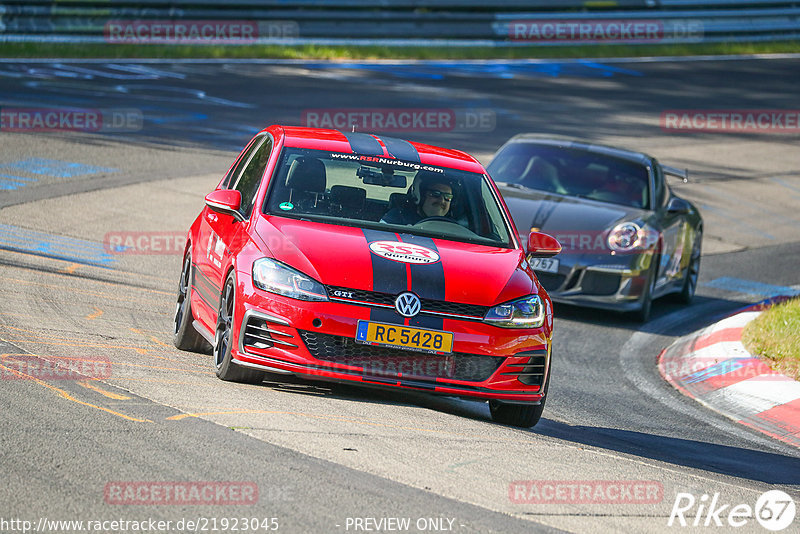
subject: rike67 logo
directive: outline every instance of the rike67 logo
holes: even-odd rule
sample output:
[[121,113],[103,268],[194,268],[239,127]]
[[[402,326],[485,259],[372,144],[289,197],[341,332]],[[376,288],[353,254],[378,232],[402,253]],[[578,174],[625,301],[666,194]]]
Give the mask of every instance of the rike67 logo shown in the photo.
[[667,525],[685,527],[729,527],[738,528],[747,525],[754,519],[764,528],[771,531],[781,531],[792,525],[796,514],[796,506],[792,498],[784,492],[779,490],[772,490],[764,493],[757,499],[754,508],[749,504],[735,504],[723,503],[720,499],[720,494],[716,493],[711,497],[705,494],[698,498],[694,494],[681,492],[677,494]]

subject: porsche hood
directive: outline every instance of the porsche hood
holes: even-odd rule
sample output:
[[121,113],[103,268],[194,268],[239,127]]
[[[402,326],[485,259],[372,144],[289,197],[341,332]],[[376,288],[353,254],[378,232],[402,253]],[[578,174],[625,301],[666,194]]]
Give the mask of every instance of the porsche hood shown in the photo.
[[557,238],[565,250],[578,247],[578,241],[583,240],[598,241],[604,238],[606,232],[619,222],[641,218],[644,214],[643,210],[591,200],[567,197],[529,191],[525,191],[499,186],[522,239],[527,237],[527,232],[534,228]]

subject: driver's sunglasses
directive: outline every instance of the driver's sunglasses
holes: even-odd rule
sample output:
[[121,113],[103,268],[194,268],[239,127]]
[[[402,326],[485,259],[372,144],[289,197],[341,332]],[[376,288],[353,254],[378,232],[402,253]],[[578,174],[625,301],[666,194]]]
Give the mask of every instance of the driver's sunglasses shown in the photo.
[[452,193],[447,193],[439,190],[431,189],[427,190],[427,194],[432,198],[441,198],[444,200],[449,202],[453,200],[454,196]]

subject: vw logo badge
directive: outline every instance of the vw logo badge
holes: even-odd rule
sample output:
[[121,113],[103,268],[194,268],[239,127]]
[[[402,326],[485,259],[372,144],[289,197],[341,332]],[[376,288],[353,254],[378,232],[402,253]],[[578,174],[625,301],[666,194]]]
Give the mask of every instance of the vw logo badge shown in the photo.
[[421,303],[419,299],[415,294],[408,292],[398,295],[395,301],[395,308],[399,314],[405,317],[415,317],[420,311],[421,307]]

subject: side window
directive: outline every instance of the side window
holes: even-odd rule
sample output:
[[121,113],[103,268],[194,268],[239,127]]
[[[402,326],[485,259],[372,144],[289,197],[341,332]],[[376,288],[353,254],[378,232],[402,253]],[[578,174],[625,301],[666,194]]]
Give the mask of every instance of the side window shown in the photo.
[[245,218],[249,218],[252,212],[255,199],[272,147],[272,140],[268,137],[266,137],[255,144],[258,145],[255,152],[232,188],[239,191],[242,197],[240,210]]
[[241,157],[226,176],[222,186],[223,189],[231,189],[236,180],[243,168],[250,158],[253,152],[259,145],[262,139],[255,139],[243,152]]

